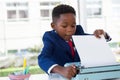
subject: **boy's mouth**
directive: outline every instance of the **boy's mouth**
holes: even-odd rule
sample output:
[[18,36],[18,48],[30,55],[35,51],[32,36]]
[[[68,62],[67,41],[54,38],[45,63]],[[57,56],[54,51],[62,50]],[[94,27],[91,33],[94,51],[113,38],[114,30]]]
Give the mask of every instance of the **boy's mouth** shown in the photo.
[[65,36],[71,37],[73,35],[67,35]]

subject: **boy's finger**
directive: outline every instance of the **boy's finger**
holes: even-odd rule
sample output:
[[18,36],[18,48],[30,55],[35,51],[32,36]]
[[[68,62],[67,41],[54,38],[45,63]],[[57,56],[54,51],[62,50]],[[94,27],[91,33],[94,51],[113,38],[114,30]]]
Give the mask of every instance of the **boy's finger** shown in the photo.
[[73,77],[75,77],[77,73],[77,69],[75,65],[72,65],[73,70],[72,68],[73,73]]

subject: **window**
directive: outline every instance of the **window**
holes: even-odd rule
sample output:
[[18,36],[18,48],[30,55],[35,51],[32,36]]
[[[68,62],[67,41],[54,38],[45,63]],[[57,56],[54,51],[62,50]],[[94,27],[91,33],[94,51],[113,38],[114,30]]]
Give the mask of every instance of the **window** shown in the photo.
[[86,0],[87,13],[87,17],[100,17],[102,14],[102,1],[100,0]]
[[7,6],[10,7],[22,6],[26,6],[27,7],[28,6],[28,2],[23,2],[25,3],[19,2],[13,2],[9,3],[6,3]]
[[53,6],[61,3],[59,2],[41,2],[40,5],[42,6],[46,6],[53,5]]
[[19,18],[28,18],[28,10],[19,10]]
[[102,1],[103,0],[86,0],[86,3],[89,4],[94,4],[101,5]]
[[26,19],[24,20],[28,19],[28,3],[26,2],[22,3],[24,2],[12,2],[14,3],[10,2],[12,3],[6,3],[7,11],[7,18],[9,21],[14,20],[15,21],[22,20]]
[[87,11],[87,16],[90,17],[95,17],[96,15],[96,17],[101,15],[101,8],[88,8]]
[[42,10],[40,11],[41,13],[41,17],[49,17],[49,10]]
[[40,5],[43,6],[48,6],[50,4],[47,2],[41,2]]
[[50,4],[54,6],[58,4],[60,4],[60,2],[51,2]]
[[50,16],[53,8],[54,6],[61,3],[60,1],[50,1],[46,2],[48,1],[42,1],[44,2],[40,2],[40,16],[42,20],[50,20],[51,18],[51,16]]
[[16,19],[16,10],[9,10],[8,9],[7,14],[8,19]]

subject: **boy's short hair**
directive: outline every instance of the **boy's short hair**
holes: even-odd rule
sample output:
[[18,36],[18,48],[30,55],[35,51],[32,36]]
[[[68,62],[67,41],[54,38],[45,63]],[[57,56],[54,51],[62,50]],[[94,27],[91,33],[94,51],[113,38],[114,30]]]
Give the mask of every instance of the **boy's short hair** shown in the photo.
[[74,13],[72,14],[76,15],[76,13],[73,7],[69,5],[64,4],[60,4],[62,5],[59,5],[55,7],[54,8],[52,12],[52,18],[53,22],[57,20],[56,19],[60,17],[61,14],[70,13]]

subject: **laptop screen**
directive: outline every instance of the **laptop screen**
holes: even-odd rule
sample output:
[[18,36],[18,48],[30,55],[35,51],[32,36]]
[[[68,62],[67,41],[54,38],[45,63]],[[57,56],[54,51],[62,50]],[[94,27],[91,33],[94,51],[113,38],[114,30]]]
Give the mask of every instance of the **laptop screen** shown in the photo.
[[99,39],[97,38],[93,35],[87,35],[79,36],[73,35],[75,36],[72,36],[75,46],[81,60],[81,66],[88,67],[93,67],[102,66],[113,65],[120,64],[116,62],[116,60],[115,56],[112,52],[112,51],[109,46],[104,37],[102,37]]

